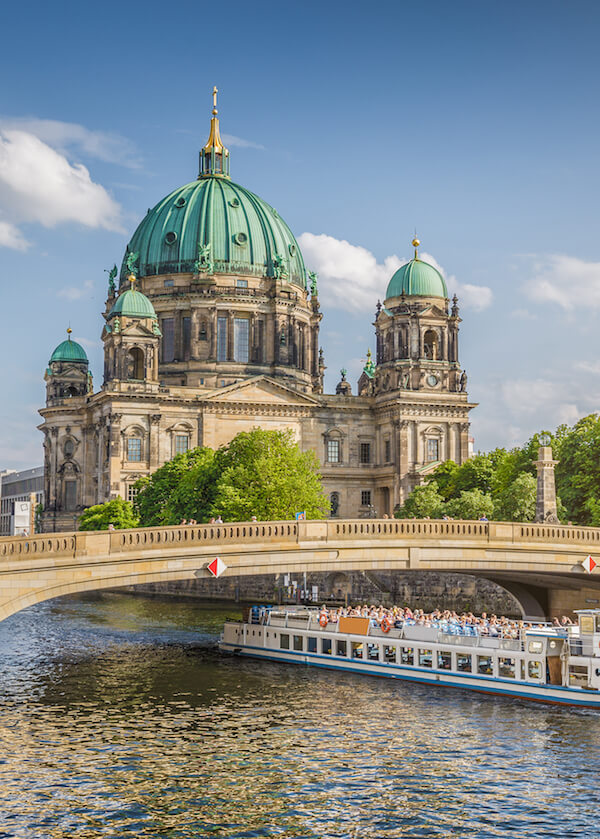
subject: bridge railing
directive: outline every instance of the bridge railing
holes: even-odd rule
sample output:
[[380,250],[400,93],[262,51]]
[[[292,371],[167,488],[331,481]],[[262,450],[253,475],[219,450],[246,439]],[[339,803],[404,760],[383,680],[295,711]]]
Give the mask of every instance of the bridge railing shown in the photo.
[[539,543],[568,545],[591,550],[600,544],[600,528],[528,523],[394,519],[359,519],[355,520],[328,519],[324,520],[229,523],[139,528],[128,530],[45,534],[0,538],[0,562],[27,556],[31,558],[125,554],[163,547],[170,551],[179,547],[183,549],[212,545],[287,544],[291,547],[299,543],[313,542],[330,543],[361,540],[394,541],[400,540],[415,541],[428,540],[499,543]]

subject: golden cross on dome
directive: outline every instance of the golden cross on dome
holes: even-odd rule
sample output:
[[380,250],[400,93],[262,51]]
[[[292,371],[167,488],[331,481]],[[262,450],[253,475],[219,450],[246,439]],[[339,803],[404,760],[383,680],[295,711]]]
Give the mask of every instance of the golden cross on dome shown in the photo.
[[217,105],[217,97],[218,89],[215,85],[213,88],[213,112],[212,110],[213,115],[217,115],[218,114]]

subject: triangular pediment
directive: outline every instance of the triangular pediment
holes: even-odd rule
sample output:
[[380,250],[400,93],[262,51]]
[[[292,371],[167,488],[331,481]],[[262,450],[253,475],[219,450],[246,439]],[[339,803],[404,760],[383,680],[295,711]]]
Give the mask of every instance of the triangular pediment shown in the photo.
[[309,407],[321,404],[313,397],[299,392],[268,377],[259,376],[216,390],[206,397],[207,401],[223,403],[254,403],[290,405]]

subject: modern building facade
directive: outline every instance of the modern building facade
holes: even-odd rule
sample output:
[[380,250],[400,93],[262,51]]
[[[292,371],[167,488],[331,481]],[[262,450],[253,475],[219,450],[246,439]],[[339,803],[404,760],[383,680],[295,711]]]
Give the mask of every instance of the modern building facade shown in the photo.
[[36,467],[31,469],[20,471],[7,470],[0,473],[0,536],[6,536],[13,535],[23,529],[29,530],[30,526],[29,521],[19,529],[15,525],[16,505],[33,502],[35,506],[44,504],[44,467]]
[[459,360],[459,308],[456,296],[450,302],[444,278],[434,267],[419,259],[416,239],[414,258],[391,277],[383,305],[374,300],[376,356],[369,356],[354,396],[343,372],[335,394],[323,393],[324,357],[319,341],[320,307],[316,274],[307,271],[295,236],[273,207],[229,178],[230,156],[220,137],[216,92],[209,138],[201,153],[198,179],[173,191],[146,214],[130,241],[120,271],[111,271],[103,326],[104,374],[102,386],[94,393],[86,352],[69,336],[53,352],[46,373],[47,395],[40,428],[44,435],[45,530],[72,529],[74,513],[117,496],[132,499],[134,482],[179,453],[199,445],[217,447],[230,441],[238,432],[256,427],[293,430],[300,447],[317,451],[333,516],[354,517],[389,514],[441,461],[450,458],[461,464],[469,455],[469,410],[466,377]]

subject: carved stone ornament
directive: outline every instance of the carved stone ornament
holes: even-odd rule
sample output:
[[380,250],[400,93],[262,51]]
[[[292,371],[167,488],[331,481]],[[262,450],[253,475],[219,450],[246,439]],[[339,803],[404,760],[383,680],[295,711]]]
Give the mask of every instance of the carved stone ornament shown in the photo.
[[211,256],[211,243],[206,244],[198,243],[197,248],[197,259],[193,266],[196,273],[205,273],[212,274],[214,271],[214,265]]

